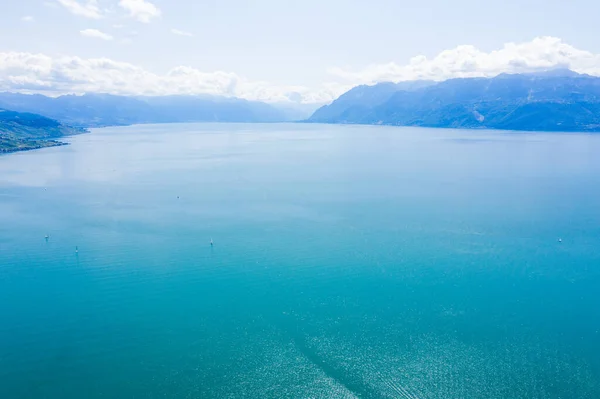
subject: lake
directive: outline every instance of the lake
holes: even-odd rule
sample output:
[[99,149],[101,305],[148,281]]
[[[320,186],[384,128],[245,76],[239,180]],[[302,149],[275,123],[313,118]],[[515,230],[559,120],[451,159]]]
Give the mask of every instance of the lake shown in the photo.
[[296,124],[179,124],[105,128],[68,139],[72,145],[0,156],[0,398],[454,398],[459,399],[600,398],[600,135]]

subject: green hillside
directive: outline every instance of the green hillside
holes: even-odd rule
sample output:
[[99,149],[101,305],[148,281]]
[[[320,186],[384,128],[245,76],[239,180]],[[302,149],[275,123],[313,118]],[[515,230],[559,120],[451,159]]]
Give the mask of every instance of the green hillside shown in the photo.
[[55,140],[66,136],[83,133],[85,130],[64,125],[52,119],[35,114],[29,113],[22,113],[0,109],[0,153],[5,153],[43,148],[55,146],[65,145],[65,143]]

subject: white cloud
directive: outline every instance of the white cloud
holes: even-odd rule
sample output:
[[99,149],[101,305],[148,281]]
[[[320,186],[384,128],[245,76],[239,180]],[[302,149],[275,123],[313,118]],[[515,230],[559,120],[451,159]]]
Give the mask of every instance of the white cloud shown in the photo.
[[194,35],[192,33],[183,31],[176,29],[171,29],[171,32],[176,35],[182,36],[193,37]]
[[485,53],[471,45],[462,45],[452,49],[443,51],[433,58],[429,59],[422,55],[414,57],[406,64],[402,65],[392,62],[385,64],[372,65],[360,71],[350,71],[340,68],[331,68],[329,72],[338,77],[356,83],[372,83],[384,81],[402,81],[422,79],[435,80],[442,80],[461,77],[488,77],[495,76],[501,73],[521,73],[554,68],[568,68],[577,72],[596,75],[600,74],[600,55],[578,49],[554,37],[539,37],[529,42],[521,43],[507,43],[501,49]]
[[86,29],[79,32],[83,36],[92,38],[96,38],[109,41],[114,39],[113,38],[112,36],[101,31],[94,29]]
[[276,85],[268,82],[251,80],[232,72],[206,72],[187,66],[175,67],[165,74],[158,74],[138,66],[105,58],[87,59],[71,56],[56,57],[40,54],[10,52],[0,53],[0,91],[40,92],[47,94],[98,92],[125,95],[212,94],[272,102],[284,102],[321,103],[330,101],[355,85],[365,83],[419,79],[441,80],[454,77],[477,76],[492,76],[504,72],[522,72],[561,67],[567,67],[581,73],[600,76],[600,55],[578,49],[556,38],[542,37],[526,43],[504,45],[501,49],[487,53],[470,46],[462,46],[443,52],[431,59],[422,56],[416,57],[404,65],[392,63],[372,66],[362,71],[352,72],[341,69],[331,70],[339,79],[316,88],[292,85]]
[[159,8],[152,3],[148,1],[144,0],[120,0],[118,5],[129,13],[130,17],[134,18],[141,22],[145,23],[149,23],[152,19],[160,16],[161,12]]
[[102,19],[102,13],[99,7],[98,8],[97,0],[86,0],[81,2],[77,0],[57,0],[59,4],[64,7],[73,14],[93,19]]
[[26,22],[34,22],[34,20],[35,20],[33,16],[23,16],[21,19],[21,21]]
[[157,74],[135,65],[105,58],[85,59],[78,57],[52,57],[41,54],[9,52],[0,54],[0,91],[36,92],[51,95],[66,93],[79,93],[94,92],[124,95],[140,95],[207,94],[238,97],[250,100],[277,102],[300,101],[306,103],[321,103],[330,101],[343,92],[349,86],[327,85],[317,91],[301,86],[280,86],[260,81],[252,81],[231,72],[205,72],[186,66],[175,67],[165,74]]

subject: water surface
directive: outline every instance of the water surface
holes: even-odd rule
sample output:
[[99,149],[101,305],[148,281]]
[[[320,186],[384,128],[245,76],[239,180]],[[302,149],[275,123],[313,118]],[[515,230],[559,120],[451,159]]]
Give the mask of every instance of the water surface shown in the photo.
[[72,145],[0,157],[0,397],[5,398],[376,398],[600,398],[600,135],[447,130],[382,127],[306,125],[182,124],[101,129],[69,139]]

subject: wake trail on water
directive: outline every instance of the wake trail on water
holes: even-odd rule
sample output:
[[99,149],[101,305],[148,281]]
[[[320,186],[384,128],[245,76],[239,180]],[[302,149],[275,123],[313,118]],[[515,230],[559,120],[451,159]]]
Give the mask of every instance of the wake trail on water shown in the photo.
[[[340,367],[337,366],[327,359],[321,356],[306,343],[306,339],[298,330],[297,322],[290,317],[286,317],[276,316],[270,320],[274,325],[286,333],[290,338],[299,352],[318,369],[322,371],[325,375],[345,389],[355,397],[360,398],[381,398],[383,394],[362,381],[360,377],[357,378],[350,375]],[[407,396],[406,395],[405,399],[415,399]]]
[[[275,315],[269,319],[274,325],[285,333],[293,342],[297,350],[311,363],[328,377],[357,398],[380,398],[384,397],[406,399],[421,399],[419,395],[411,391],[399,381],[386,373],[382,372],[381,368],[366,359],[362,371],[351,371],[338,364],[333,360],[321,355],[307,342],[309,337],[318,335],[305,331],[308,326],[303,325],[290,314],[284,315]],[[370,385],[369,381],[375,383]]]

